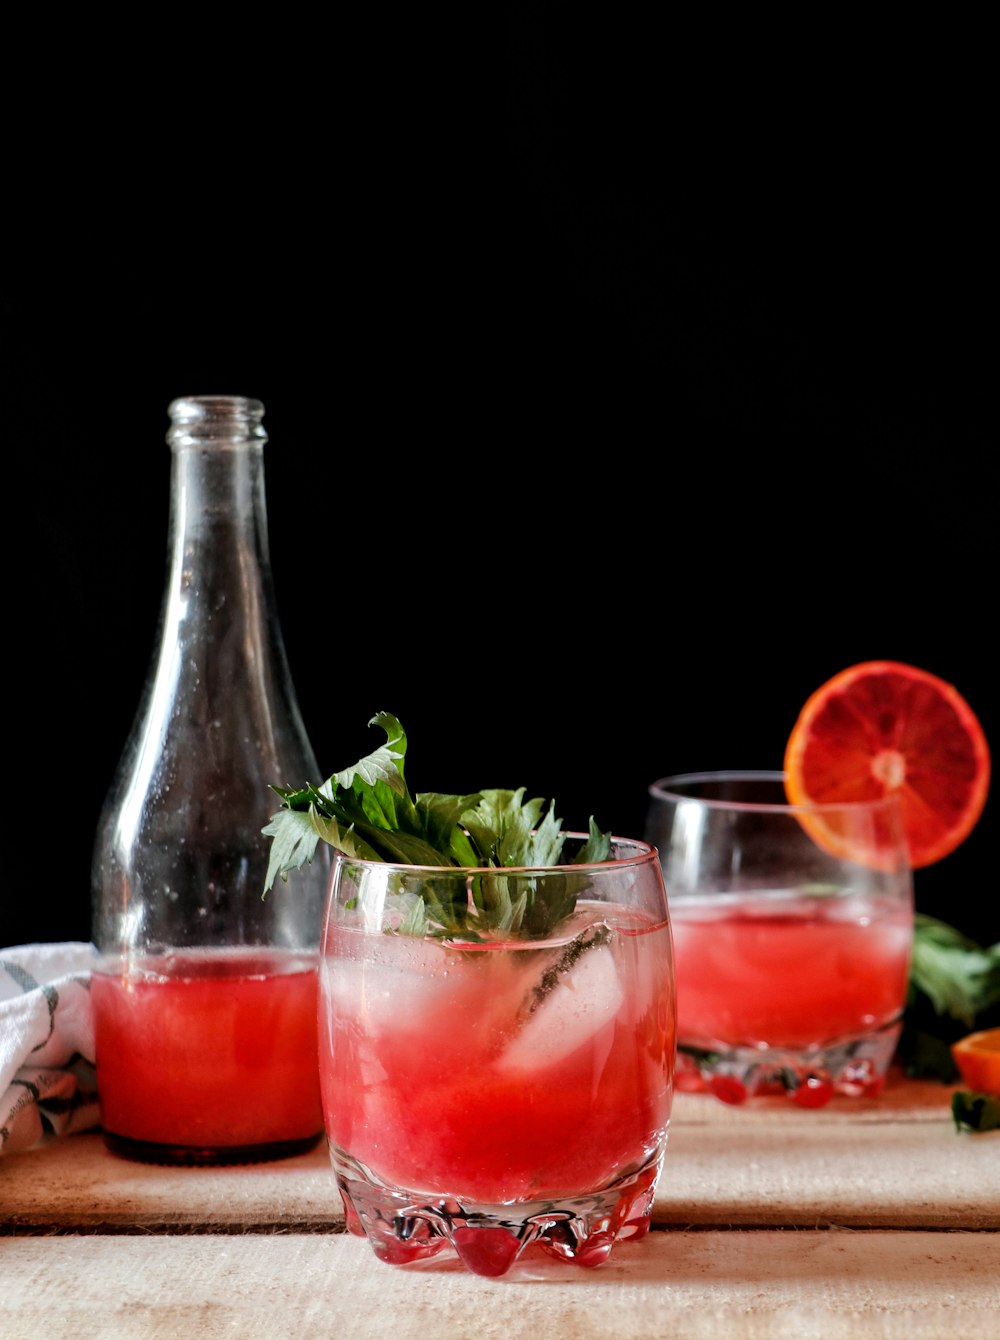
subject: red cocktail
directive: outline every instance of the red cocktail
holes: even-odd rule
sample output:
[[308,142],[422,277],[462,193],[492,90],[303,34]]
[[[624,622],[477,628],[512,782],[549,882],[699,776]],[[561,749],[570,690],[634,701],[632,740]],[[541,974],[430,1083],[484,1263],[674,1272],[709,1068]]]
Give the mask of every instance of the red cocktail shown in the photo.
[[731,1103],[756,1095],[785,1093],[802,1106],[817,1107],[835,1095],[872,1096],[880,1091],[900,1035],[907,994],[914,919],[912,875],[901,811],[896,795],[834,804],[788,804],[782,773],[695,773],[660,780],[651,786],[646,836],[659,849],[674,930],[678,1003],[678,1087],[708,1091]]
[[437,872],[337,857],[321,964],[320,1069],[326,1130],[351,1230],[367,1235],[380,1258],[399,1265],[452,1246],[476,1273],[501,1274],[532,1241],[563,1258],[594,1266],[607,1257],[615,1240],[644,1234],[668,1131],[675,1041],[671,936],[655,853],[640,844],[619,844],[634,858],[544,872],[544,879],[573,879],[594,898],[583,896],[557,928],[540,940],[493,931],[477,939],[400,932],[416,882],[509,881],[511,900],[538,871]]
[[913,921],[908,907],[890,898],[804,897],[790,892],[730,899],[677,899],[673,911],[678,999],[678,1030],[686,1043],[707,1048],[737,1045],[764,1047],[809,1047],[864,1034],[898,1021],[906,994]]

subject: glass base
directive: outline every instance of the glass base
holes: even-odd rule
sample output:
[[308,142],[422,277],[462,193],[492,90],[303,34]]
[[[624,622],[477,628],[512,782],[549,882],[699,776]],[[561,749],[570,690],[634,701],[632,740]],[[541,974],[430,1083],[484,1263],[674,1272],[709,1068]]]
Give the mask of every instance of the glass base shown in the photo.
[[865,1035],[822,1046],[802,1048],[756,1047],[707,1048],[678,1042],[675,1090],[709,1093],[723,1101],[735,1105],[753,1097],[785,1095],[803,1107],[822,1107],[836,1095],[851,1097],[873,1097],[881,1091],[903,1027],[899,1020]]
[[607,1260],[616,1241],[639,1240],[649,1231],[653,1197],[663,1158],[662,1149],[639,1169],[600,1191],[553,1200],[496,1205],[470,1204],[448,1196],[417,1196],[381,1184],[367,1169],[331,1145],[331,1157],[344,1203],[347,1227],[354,1235],[367,1237],[376,1256],[386,1264],[403,1265],[426,1259],[450,1248],[472,1274],[502,1277],[529,1246],[536,1245],[556,1259],[594,1268]]
[[175,1166],[208,1166],[257,1163],[287,1158],[306,1152],[315,1147],[321,1138],[322,1132],[304,1138],[231,1146],[194,1146],[138,1140],[103,1130],[102,1134],[106,1147],[116,1155],[135,1161]]

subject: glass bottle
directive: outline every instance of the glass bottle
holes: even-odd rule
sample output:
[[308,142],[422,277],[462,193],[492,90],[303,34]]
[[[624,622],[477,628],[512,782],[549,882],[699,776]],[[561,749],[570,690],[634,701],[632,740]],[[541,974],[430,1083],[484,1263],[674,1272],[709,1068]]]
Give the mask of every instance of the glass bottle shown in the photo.
[[315,861],[263,894],[270,846],[261,831],[281,803],[270,786],[300,785],[319,775],[293,687],[276,609],[270,566],[264,483],[264,406],[253,398],[208,396],[177,399],[169,405],[171,464],[168,570],[155,653],[136,718],[100,816],[92,864],[92,926],[100,960],[91,982],[103,1138],[114,1152],[146,1161],[191,1164],[247,1162],[293,1155],[317,1143],[322,1130],[316,1036],[318,944],[328,867],[320,848]]

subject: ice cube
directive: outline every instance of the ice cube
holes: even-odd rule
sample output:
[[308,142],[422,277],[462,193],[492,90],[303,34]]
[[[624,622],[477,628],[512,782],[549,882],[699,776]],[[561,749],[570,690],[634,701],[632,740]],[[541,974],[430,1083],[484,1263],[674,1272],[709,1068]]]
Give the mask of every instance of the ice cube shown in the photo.
[[[324,997],[329,1007],[342,1017],[362,1020],[364,1028],[376,1031],[419,1031],[428,1027],[429,1011],[448,1001],[453,990],[449,980],[447,956],[440,943],[407,936],[368,937],[353,945],[345,939],[345,953],[338,957],[329,956],[322,962],[321,975]],[[356,949],[356,956],[349,956],[350,949]]]
[[531,1073],[547,1068],[586,1043],[619,1012],[624,996],[611,951],[604,945],[585,951],[571,969],[559,975],[555,984],[531,1014],[496,1062],[499,1071]]

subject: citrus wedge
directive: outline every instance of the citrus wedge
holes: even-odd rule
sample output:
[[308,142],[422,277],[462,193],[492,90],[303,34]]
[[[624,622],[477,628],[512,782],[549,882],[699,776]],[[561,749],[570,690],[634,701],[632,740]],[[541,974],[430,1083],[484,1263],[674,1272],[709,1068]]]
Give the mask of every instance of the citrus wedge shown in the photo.
[[989,789],[991,762],[984,730],[970,706],[952,685],[925,670],[896,661],[868,661],[849,667],[828,680],[807,699],[788,739],[784,761],[786,793],[793,804],[870,800],[895,792],[900,800],[911,865],[914,869],[936,863],[964,842],[981,815]]
[[951,1045],[951,1051],[957,1067],[966,1086],[973,1092],[1000,1095],[1000,1026],[969,1034]]

